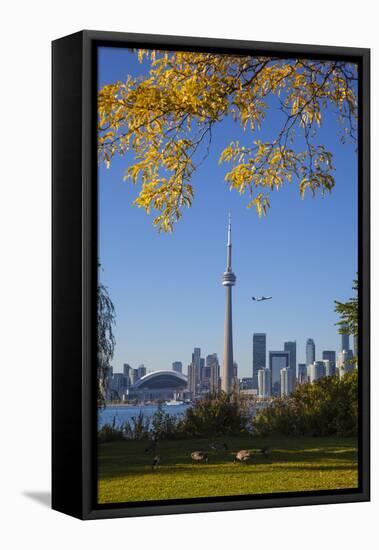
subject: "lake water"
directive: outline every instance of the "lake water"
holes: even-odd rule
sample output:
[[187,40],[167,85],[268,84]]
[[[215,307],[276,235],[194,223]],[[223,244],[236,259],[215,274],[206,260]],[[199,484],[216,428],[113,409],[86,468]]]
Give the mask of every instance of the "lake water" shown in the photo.
[[[104,409],[100,410],[98,414],[98,427],[99,429],[106,424],[112,424],[114,420],[117,427],[121,425],[127,420],[131,420],[132,416],[136,416],[141,412],[147,417],[152,417],[158,408],[158,405],[140,405],[136,406],[108,406]],[[184,404],[172,405],[162,405],[163,411],[173,416],[181,416],[190,405],[182,403]]]

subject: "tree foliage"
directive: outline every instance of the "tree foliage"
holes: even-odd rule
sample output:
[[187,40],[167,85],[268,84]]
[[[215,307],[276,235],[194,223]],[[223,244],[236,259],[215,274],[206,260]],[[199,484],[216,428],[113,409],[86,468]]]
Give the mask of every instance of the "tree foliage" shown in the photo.
[[357,338],[358,334],[358,280],[354,279],[352,290],[355,292],[355,296],[344,302],[335,301],[335,310],[340,316],[340,321],[336,324],[340,326],[339,332],[342,334],[350,334]]
[[[349,138],[356,140],[357,99],[356,94],[357,66],[343,61],[326,61],[303,59],[283,59],[271,57],[204,53],[138,50],[139,61],[150,64],[147,75],[105,85],[98,93],[98,159],[109,167],[114,155],[126,155],[130,150],[134,157],[126,170],[125,179],[142,184],[135,205],[155,214],[154,224],[159,230],[170,231],[182,215],[182,208],[191,206],[194,197],[193,178],[195,171],[209,153],[214,125],[231,116],[244,131],[244,143],[234,140],[227,143],[219,158],[220,163],[228,163],[230,168],[225,177],[228,187],[248,196],[248,207],[255,207],[259,215],[265,214],[270,204],[270,193],[287,182],[297,180],[302,197],[309,189],[313,194],[330,192],[335,184],[332,153],[316,140],[318,128],[322,125],[324,109],[329,108],[335,112],[340,123],[342,142]],[[277,108],[281,113],[281,124],[274,138],[269,141],[259,140],[257,134],[270,108]]]
[[236,395],[229,395],[223,392],[215,394],[209,394],[196,401],[191,407],[187,409],[182,423],[180,427],[183,432],[189,436],[204,436],[213,437],[221,435],[233,434],[235,435],[242,432],[246,432],[246,418],[247,412],[244,408],[243,403],[238,399]]
[[354,371],[347,373],[341,378],[337,376],[324,377],[313,383],[298,385],[291,396],[276,398],[270,406],[254,417],[252,423],[255,434],[264,436],[275,433],[294,436],[349,436],[357,434],[358,426],[358,373],[356,369]]
[[97,349],[98,353],[97,370],[97,396],[98,406],[105,406],[105,396],[107,388],[107,381],[111,366],[111,362],[114,353],[115,341],[113,330],[116,318],[114,306],[110,298],[106,287],[99,282],[97,292]]

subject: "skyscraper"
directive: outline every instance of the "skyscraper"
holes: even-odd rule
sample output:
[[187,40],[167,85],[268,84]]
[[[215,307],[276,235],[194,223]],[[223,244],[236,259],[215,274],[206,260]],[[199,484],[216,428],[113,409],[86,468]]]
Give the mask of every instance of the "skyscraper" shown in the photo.
[[122,373],[114,373],[110,381],[110,387],[111,399],[119,399],[123,400],[125,399],[128,387],[128,378]]
[[307,365],[304,363],[299,363],[297,366],[297,376],[296,374],[297,382],[300,384],[307,382]]
[[132,367],[128,364],[123,364],[123,372],[124,376],[128,377],[128,378],[130,377],[130,373],[132,369]]
[[341,334],[341,352],[345,350],[347,350],[346,351],[350,349],[350,343],[349,334]]
[[138,368],[138,379],[139,379],[146,375],[146,366],[145,368],[144,364],[140,364]]
[[323,362],[325,366],[325,376],[334,376],[336,373],[336,368],[335,363],[327,359],[323,359],[322,363]]
[[136,383],[138,380],[138,369],[134,368],[132,368],[132,370],[130,372],[130,380],[132,385]]
[[344,350],[339,353],[338,352],[337,363],[337,367],[339,375],[342,378],[345,373],[348,372],[352,371],[354,369],[354,365],[352,361],[353,359],[353,354],[352,350]]
[[238,364],[235,362],[233,362],[233,390],[238,390],[239,388],[238,369]]
[[354,356],[357,357],[358,357],[358,336],[356,335],[355,334],[353,338],[354,346]]
[[269,351],[269,366],[271,373],[271,380],[272,394],[276,395],[280,395],[280,371],[284,368],[289,367],[289,355],[290,355],[288,351]]
[[200,382],[201,364],[201,349],[199,348],[194,348],[194,352],[192,354],[192,364],[194,365],[196,373],[196,380],[198,384]]
[[271,373],[270,368],[261,368],[263,369],[259,369],[257,374],[258,380],[258,393],[259,397],[267,397],[271,395]]
[[281,396],[286,396],[291,394],[293,390],[294,386],[294,372],[291,367],[287,367],[280,370],[280,392]]
[[335,366],[336,364],[336,352],[331,350],[324,350],[322,353],[322,359],[330,361],[330,364]]
[[308,377],[310,382],[312,383],[316,381],[325,376],[325,365],[323,361],[314,361],[313,363],[307,366],[308,372]]
[[253,385],[253,389],[258,389],[258,370],[266,367],[266,333],[253,333],[253,367],[252,371]]
[[176,361],[172,363],[172,370],[179,373],[182,373],[182,362],[178,361]]
[[227,393],[231,393],[233,386],[233,346],[232,323],[232,286],[234,286],[236,282],[236,277],[232,270],[232,254],[231,231],[231,218],[229,213],[229,215],[227,249],[227,257],[226,270],[223,276],[222,283],[226,290],[225,324],[224,327],[224,350],[223,361],[222,384],[222,389]]
[[289,365],[291,369],[292,367],[292,372],[295,373],[296,371],[296,341],[286,341],[288,342],[284,342],[284,350],[290,352],[290,358]]
[[200,358],[200,381],[204,380],[203,379],[205,366],[205,360],[204,358]]
[[[220,389],[220,368],[218,360],[217,354],[213,354],[207,357],[207,362],[209,365],[210,371],[209,388],[211,393],[218,393]],[[209,357],[209,362],[208,360]]]
[[130,387],[131,383],[131,377],[132,367],[128,364],[123,364],[123,373],[125,380],[125,385],[128,389]]
[[306,342],[306,362],[307,366],[313,364],[315,360],[316,353],[315,348],[315,343],[313,339],[309,338]]
[[196,392],[197,383],[196,382],[196,369],[195,365],[192,363],[188,365],[187,378],[188,390],[192,396],[195,396]]
[[203,374],[203,378],[204,380],[208,379],[209,380],[211,376],[211,368],[212,364],[216,361],[218,364],[218,357],[216,353],[214,353],[206,356],[206,360],[204,369]]

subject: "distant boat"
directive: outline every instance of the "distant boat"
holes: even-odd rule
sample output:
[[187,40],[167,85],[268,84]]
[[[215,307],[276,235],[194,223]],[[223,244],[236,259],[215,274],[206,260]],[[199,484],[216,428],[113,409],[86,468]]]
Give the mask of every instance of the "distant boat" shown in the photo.
[[182,405],[183,403],[183,401],[180,401],[173,399],[169,401],[167,401],[164,403],[168,406],[173,406]]

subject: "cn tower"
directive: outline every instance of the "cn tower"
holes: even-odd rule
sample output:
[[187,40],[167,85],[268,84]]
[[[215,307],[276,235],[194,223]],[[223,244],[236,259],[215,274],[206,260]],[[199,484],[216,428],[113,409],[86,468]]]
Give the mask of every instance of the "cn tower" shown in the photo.
[[222,279],[222,283],[226,290],[226,303],[225,314],[224,337],[224,351],[223,360],[222,383],[222,390],[228,394],[232,392],[233,386],[233,345],[232,322],[232,286],[234,286],[236,282],[236,277],[232,270],[232,254],[231,231],[231,216],[229,213],[228,229],[227,252],[227,259],[226,270]]

